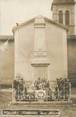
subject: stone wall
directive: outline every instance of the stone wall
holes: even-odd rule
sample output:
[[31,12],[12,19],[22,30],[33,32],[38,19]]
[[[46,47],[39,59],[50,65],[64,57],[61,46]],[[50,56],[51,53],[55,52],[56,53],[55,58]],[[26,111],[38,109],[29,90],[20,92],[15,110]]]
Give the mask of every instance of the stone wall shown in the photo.
[[68,68],[69,78],[71,79],[73,86],[75,86],[76,88],[76,54],[75,56],[76,50],[76,37],[75,36],[71,36],[73,37],[68,38],[68,44],[67,42],[68,46]]
[[0,50],[0,84],[5,84],[6,88],[8,84],[9,85],[13,83],[12,82],[14,75],[14,44],[13,37],[11,36],[0,36],[0,46],[4,45],[4,42],[5,44],[7,40],[9,40],[6,49],[4,46],[5,49],[4,50]]

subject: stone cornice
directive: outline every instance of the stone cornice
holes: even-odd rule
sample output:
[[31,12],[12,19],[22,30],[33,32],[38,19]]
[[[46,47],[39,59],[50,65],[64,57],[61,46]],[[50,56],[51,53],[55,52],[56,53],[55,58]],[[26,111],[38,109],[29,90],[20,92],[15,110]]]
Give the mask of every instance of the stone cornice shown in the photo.
[[51,11],[53,9],[53,5],[57,5],[55,6],[62,5],[72,5],[76,4],[76,2],[71,2],[67,3],[65,2],[61,3],[59,2],[55,3],[57,2],[53,2],[51,7]]
[[76,3],[74,2],[70,2],[68,3],[65,2],[61,3],[52,3],[52,5],[74,5]]
[[0,35],[0,41],[4,41],[8,40],[9,41],[13,41],[14,39],[13,35]]
[[76,42],[76,35],[68,35],[67,39],[70,40],[75,40]]

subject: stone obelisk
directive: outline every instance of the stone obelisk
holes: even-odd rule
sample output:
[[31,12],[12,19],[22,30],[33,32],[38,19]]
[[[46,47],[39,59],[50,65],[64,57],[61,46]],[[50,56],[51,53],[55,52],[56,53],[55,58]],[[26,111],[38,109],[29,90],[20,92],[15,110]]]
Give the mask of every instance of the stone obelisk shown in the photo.
[[40,78],[48,78],[48,66],[50,65],[49,61],[48,56],[47,44],[45,43],[47,43],[46,38],[46,26],[44,18],[42,16],[38,16],[40,17],[35,18],[34,28],[35,32],[34,41],[34,47],[32,55],[32,59],[31,64],[33,68],[34,72],[34,77],[35,79]]

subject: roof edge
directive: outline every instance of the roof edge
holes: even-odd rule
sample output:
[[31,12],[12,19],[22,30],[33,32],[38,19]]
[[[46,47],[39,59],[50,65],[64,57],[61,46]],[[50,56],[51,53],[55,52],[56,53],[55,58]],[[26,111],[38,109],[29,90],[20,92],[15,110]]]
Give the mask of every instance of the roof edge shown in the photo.
[[30,22],[34,21],[35,18],[32,18],[24,22],[19,24],[17,23],[15,24],[17,25],[12,28],[12,32],[13,32],[19,28],[30,23]]
[[53,24],[58,26],[59,27],[64,29],[68,31],[68,28],[64,25],[56,22],[48,18],[44,17],[45,20]]
[[[13,30],[12,28],[13,33],[18,29],[25,25],[27,25],[33,21],[36,20],[34,19],[38,17],[39,16],[35,17],[29,20],[24,22],[25,23],[18,24],[17,26],[13,27]],[[68,28],[62,24],[60,24],[54,21],[49,18],[42,16],[44,19],[45,20],[60,27],[68,31]]]

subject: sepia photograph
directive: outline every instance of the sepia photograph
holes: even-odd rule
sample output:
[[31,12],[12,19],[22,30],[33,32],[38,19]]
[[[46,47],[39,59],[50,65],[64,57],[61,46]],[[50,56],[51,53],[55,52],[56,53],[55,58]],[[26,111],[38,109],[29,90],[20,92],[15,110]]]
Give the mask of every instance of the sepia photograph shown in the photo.
[[0,0],[0,117],[76,117],[76,0]]

